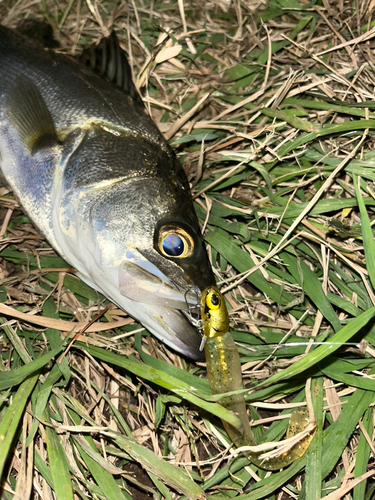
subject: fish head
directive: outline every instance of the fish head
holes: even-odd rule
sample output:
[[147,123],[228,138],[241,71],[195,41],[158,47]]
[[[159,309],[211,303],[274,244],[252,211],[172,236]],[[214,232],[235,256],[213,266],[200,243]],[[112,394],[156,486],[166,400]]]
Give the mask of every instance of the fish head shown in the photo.
[[[134,311],[141,305],[144,312],[140,320],[153,333],[168,345],[187,356],[194,358],[201,358],[200,350],[201,336],[194,326],[194,313],[199,316],[199,303],[200,291],[213,281],[210,267],[197,221],[188,197],[185,202],[180,192],[177,197],[175,190],[165,179],[140,179],[132,183],[137,200],[133,210],[129,209],[129,189],[125,189],[128,194],[125,214],[120,220],[128,221],[126,231],[119,232],[114,251],[117,257],[126,248],[118,267],[118,288],[115,296],[111,297],[117,304],[135,316]],[[103,244],[100,260],[104,269],[109,267],[119,259],[108,260],[107,244]],[[109,236],[114,241],[115,228],[111,229],[111,221],[107,220],[105,226]]]
[[[98,241],[99,258],[98,262],[102,269],[111,270],[114,264],[118,266],[116,286],[112,287],[111,299],[142,322],[153,333],[171,347],[190,357],[200,358],[199,348],[201,337],[192,323],[191,309],[198,308],[199,292],[208,283],[212,283],[211,271],[198,225],[188,202],[184,203],[181,193],[177,200],[173,187],[164,179],[134,179],[130,190],[128,185],[118,186],[117,203],[113,197],[110,211],[108,206],[97,206],[96,216],[93,222],[93,227],[102,227],[96,234],[101,236]],[[138,307],[142,307],[142,317],[137,314]],[[132,197],[129,191],[134,194],[134,204],[130,203]]]
[[[153,334],[175,350],[193,359],[199,359],[203,356],[200,351],[201,335],[194,326],[199,315],[200,292],[208,286],[215,283],[184,173],[175,156],[168,148],[164,150],[146,139],[130,137],[117,137],[113,134],[105,135],[105,148],[99,147],[103,133],[94,133],[86,137],[75,154],[70,156],[70,179],[74,178],[73,187],[81,216],[80,230],[90,236],[83,239],[89,247],[79,253],[86,256],[80,264],[82,278],[104,294],[113,302],[138,320]],[[65,221],[74,219],[71,209],[74,196],[71,192],[67,197]],[[74,165],[84,165],[85,182],[75,170]],[[95,168],[90,166],[93,162],[100,165],[100,179],[95,177]],[[111,180],[104,178],[106,169]],[[191,312],[195,307],[196,319]],[[124,161],[129,167],[124,169]]]

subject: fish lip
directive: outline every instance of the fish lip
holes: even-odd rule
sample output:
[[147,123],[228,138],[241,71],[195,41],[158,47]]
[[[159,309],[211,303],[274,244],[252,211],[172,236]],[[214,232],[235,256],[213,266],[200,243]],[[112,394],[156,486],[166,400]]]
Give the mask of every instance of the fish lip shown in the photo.
[[126,257],[120,266],[118,273],[118,281],[120,294],[131,300],[157,306],[166,307],[189,312],[191,317],[191,311],[199,307],[200,301],[200,291],[198,287],[187,283],[185,288],[180,287],[175,283],[173,279],[165,275],[158,267],[148,260],[136,249],[131,249],[126,253]]
[[[161,330],[159,331],[156,327],[150,329],[157,338],[177,352],[195,361],[199,361],[204,359],[204,354],[200,349],[202,338],[200,333],[190,321],[186,314],[179,310],[166,307],[146,305],[154,311],[154,317]],[[145,325],[147,328],[147,321]]]
[[[188,284],[185,291],[178,290],[174,285],[167,287],[167,292],[172,294],[168,302],[163,295],[157,295],[149,292],[147,286],[149,282],[145,279],[153,276],[149,273],[140,272],[137,266],[124,267],[119,265],[111,268],[110,272],[100,273],[97,280],[93,281],[89,273],[78,273],[83,280],[105,295],[122,310],[127,311],[129,315],[142,324],[148,331],[178,354],[195,361],[200,361],[204,359],[204,355],[200,349],[202,337],[200,332],[196,329],[193,312],[199,315],[199,309],[192,311],[188,306],[185,300],[192,301],[197,305],[198,296],[200,297],[200,289],[195,290],[197,294],[196,298],[188,296],[193,287]],[[130,284],[126,294],[120,286],[124,271],[132,271],[121,285]],[[137,278],[142,279],[140,293],[137,293]],[[154,281],[160,286],[164,283],[160,279]]]
[[130,301],[141,309],[147,310],[149,316],[138,319],[158,338],[173,349],[194,360],[200,360],[204,358],[200,348],[202,336],[196,328],[200,317],[200,301],[201,291],[197,286],[186,283],[186,288],[178,287],[173,280],[161,272],[158,268],[135,249],[133,248],[126,253],[126,258],[118,268],[118,289],[121,296]]
[[198,328],[199,319],[195,319],[190,309],[187,311],[181,309],[158,306],[151,306],[155,313],[162,323],[166,313],[169,320],[168,324],[163,323],[163,333],[159,334],[153,329],[154,335],[174,350],[187,357],[196,361],[204,360],[204,354],[201,349],[202,337],[202,331]]

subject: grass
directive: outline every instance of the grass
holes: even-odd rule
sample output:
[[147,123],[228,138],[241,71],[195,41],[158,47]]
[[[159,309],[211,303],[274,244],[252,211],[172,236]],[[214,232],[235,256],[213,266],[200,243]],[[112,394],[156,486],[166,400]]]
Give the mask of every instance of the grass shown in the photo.
[[0,255],[0,320],[2,330],[0,360],[0,460],[2,499],[113,499],[238,498],[242,500],[296,498],[304,500],[351,498],[369,500],[375,496],[374,444],[375,354],[374,148],[375,126],[373,75],[374,25],[370,3],[281,1],[257,2],[147,2],[93,2],[89,0],[26,2],[0,1],[0,21],[13,28],[26,18],[44,19],[50,24],[63,52],[75,54],[115,28],[125,48],[149,112],[175,149],[194,187],[192,192],[217,280],[227,298],[232,331],[241,355],[248,404],[256,434],[263,442],[281,439],[291,407],[307,403],[316,419],[317,433],[305,456],[284,470],[265,474],[232,449],[219,418],[236,423],[236,417],[220,406],[219,398],[211,396],[203,364],[190,363],[166,348],[119,310],[110,310],[66,351],[69,340],[103,308],[104,298],[79,281],[30,224],[6,187],[0,191],[1,228]]

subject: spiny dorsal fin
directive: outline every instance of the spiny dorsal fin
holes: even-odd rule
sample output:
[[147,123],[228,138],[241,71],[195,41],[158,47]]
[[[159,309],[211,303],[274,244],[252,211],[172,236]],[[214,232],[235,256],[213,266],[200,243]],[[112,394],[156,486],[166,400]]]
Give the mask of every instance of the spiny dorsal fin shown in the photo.
[[80,59],[83,63],[115,85],[120,88],[136,102],[143,104],[141,99],[136,89],[132,79],[131,69],[124,51],[120,47],[118,39],[115,32],[112,32],[110,36],[101,40],[98,45],[91,46],[83,51]]
[[23,75],[17,78],[16,82],[8,96],[6,104],[6,109],[11,125],[15,128],[22,143],[29,150],[31,154],[35,154],[39,149],[58,143],[58,140],[52,117],[37,87],[30,79]]

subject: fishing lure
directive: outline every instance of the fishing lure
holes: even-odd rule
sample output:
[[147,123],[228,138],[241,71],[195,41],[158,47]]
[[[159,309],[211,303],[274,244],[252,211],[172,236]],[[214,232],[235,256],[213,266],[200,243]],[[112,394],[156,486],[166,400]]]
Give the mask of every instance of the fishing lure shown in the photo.
[[[201,299],[201,312],[205,354],[207,366],[207,373],[212,393],[216,395],[236,391],[243,389],[241,366],[239,354],[229,330],[229,323],[228,314],[224,298],[216,287],[210,286],[203,291]],[[222,419],[223,426],[232,441],[237,447],[244,446],[257,446],[258,442],[250,426],[247,415],[243,392],[225,397],[220,401],[223,406],[237,415],[241,422],[241,427],[237,428]],[[254,465],[267,470],[278,470],[288,466],[303,455],[308,447],[314,435],[314,430],[300,440],[291,448],[277,457],[266,459],[259,458],[262,452],[256,453],[245,450],[244,454]],[[293,411],[289,422],[285,438],[289,438],[305,430],[309,423],[309,415],[307,409],[297,409]]]

